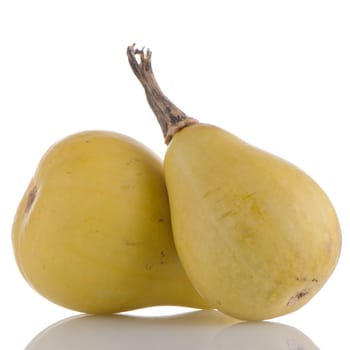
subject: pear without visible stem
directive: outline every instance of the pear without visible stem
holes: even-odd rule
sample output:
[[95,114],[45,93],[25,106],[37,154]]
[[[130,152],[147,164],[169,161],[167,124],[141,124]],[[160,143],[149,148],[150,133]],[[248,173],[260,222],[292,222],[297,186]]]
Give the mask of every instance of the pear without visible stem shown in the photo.
[[13,247],[18,265],[23,275],[33,288],[49,300],[67,308],[86,313],[113,313],[157,305],[174,305],[204,308],[208,307],[192,287],[178,259],[173,241],[167,195],[162,166],[158,157],[140,143],[124,135],[106,131],[86,131],[69,136],[52,146],[41,159],[36,172],[18,208],[13,225]]
[[176,247],[181,261],[192,283],[202,297],[222,312],[243,320],[263,320],[283,315],[298,309],[310,300],[321,288],[330,276],[337,264],[341,247],[341,235],[337,216],[329,199],[315,181],[295,166],[284,160],[250,145],[228,132],[215,126],[200,123],[188,117],[165,97],[157,84],[152,71],[150,50],[138,50],[132,45],[126,50],[132,69],[144,87],[149,104],[160,122],[168,148],[164,160],[165,177],[169,196],[172,225]]

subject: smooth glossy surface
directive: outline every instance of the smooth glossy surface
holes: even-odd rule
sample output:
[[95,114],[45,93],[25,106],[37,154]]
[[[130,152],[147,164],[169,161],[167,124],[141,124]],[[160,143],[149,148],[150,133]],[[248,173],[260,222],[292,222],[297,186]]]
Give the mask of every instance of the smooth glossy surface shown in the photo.
[[227,131],[211,125],[199,124],[184,128],[177,133],[169,145],[164,162],[164,170],[169,199],[174,239],[181,262],[196,290],[214,307],[234,317],[245,320],[264,320],[284,315],[300,309],[318,293],[332,274],[337,264],[341,248],[341,235],[339,222],[334,207],[321,187],[303,171],[289,162],[249,144]]
[[167,193],[160,159],[144,145],[129,137],[114,132],[100,131],[87,131],[71,135],[53,145],[44,155],[19,205],[13,224],[13,247],[17,263],[24,277],[31,286],[50,301],[76,311],[97,314],[113,313],[155,305],[180,305],[196,307],[207,306],[192,287],[179,262],[172,236]]

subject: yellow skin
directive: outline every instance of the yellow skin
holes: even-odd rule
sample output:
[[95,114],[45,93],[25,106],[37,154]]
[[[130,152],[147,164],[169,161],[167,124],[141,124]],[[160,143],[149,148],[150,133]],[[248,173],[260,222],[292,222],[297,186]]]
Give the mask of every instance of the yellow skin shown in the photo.
[[327,196],[311,178],[295,166],[277,157],[249,145],[228,132],[210,125],[196,124],[185,128],[175,134],[167,150],[164,166],[175,242],[180,259],[194,286],[205,300],[223,312],[239,319],[248,320],[263,320],[286,314],[296,310],[306,303],[319,291],[331,274],[337,263],[341,247],[340,227],[334,210]]
[[13,225],[13,247],[18,265],[23,275],[35,290],[51,301],[67,308],[86,313],[114,313],[154,305],[179,305],[195,307],[208,307],[193,288],[180,265],[173,241],[167,195],[161,162],[153,153],[135,140],[113,132],[89,131],[67,137],[49,149],[42,159],[32,180],[18,208]]

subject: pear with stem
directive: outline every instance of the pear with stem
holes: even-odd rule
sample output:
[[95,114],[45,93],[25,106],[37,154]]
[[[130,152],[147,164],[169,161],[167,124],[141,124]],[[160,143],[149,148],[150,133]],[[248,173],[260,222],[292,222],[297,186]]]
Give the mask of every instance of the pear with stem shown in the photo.
[[158,119],[168,148],[165,155],[164,164],[165,179],[169,197],[172,226],[176,248],[185,270],[197,291],[207,302],[228,315],[244,320],[263,320],[287,314],[301,308],[322,288],[336,267],[341,248],[341,233],[336,213],[327,195],[313,179],[293,164],[247,143],[229,132],[215,126],[201,123],[189,117],[172,103],[162,92],[156,81],[151,64],[151,52],[145,49],[139,50],[133,45],[127,48],[128,59],[133,71],[143,86],[150,106]]

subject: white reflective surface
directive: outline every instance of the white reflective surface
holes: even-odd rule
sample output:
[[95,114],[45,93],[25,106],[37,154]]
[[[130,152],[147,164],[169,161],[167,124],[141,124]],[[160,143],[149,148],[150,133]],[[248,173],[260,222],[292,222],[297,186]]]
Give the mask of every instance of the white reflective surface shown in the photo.
[[161,317],[144,317],[120,315],[116,316],[78,316],[65,319],[48,327],[35,337],[26,348],[26,350],[77,350],[106,350],[125,349],[132,350],[142,349],[149,350],[166,349],[171,350],[175,349],[190,350],[224,350],[228,349],[251,350],[314,350],[319,349],[305,334],[293,327],[279,323],[273,322],[236,323],[214,311],[198,311],[180,315]]

